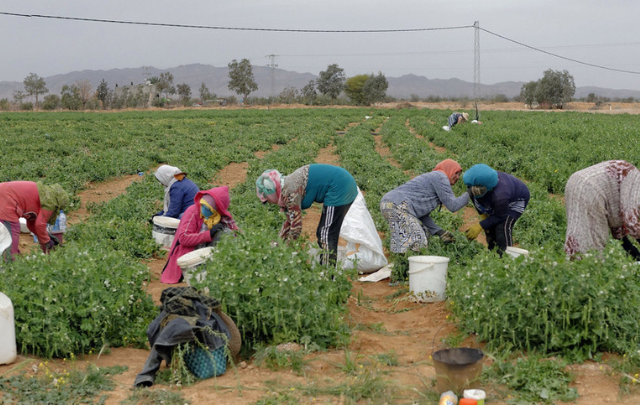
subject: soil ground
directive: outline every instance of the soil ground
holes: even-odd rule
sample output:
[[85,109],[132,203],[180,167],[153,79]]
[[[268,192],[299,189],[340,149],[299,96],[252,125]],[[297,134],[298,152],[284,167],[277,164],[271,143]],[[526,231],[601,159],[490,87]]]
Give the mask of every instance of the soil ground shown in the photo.
[[[250,404],[263,397],[278,384],[288,387],[293,384],[338,384],[349,377],[340,370],[348,358],[359,362],[371,362],[375,355],[394,353],[398,360],[398,366],[381,366],[382,375],[399,393],[395,399],[390,398],[385,403],[430,403],[424,395],[431,387],[436,374],[429,355],[440,347],[439,339],[457,331],[447,320],[448,313],[444,303],[415,303],[396,293],[401,287],[390,285],[388,279],[375,283],[353,282],[352,295],[348,302],[348,321],[353,327],[352,341],[347,350],[331,350],[306,356],[303,376],[287,371],[273,371],[256,365],[252,359],[247,359],[220,377],[199,382],[192,386],[174,387],[156,385],[151,389],[178,391],[192,403]],[[582,364],[569,366],[576,377],[573,385],[581,396],[575,403],[580,405],[622,402],[627,403],[640,403],[640,393],[619,397],[618,376],[609,366],[592,362]],[[106,404],[119,404],[131,395],[134,378],[141,370],[149,354],[148,350],[128,348],[116,348],[100,355],[85,356],[78,363],[79,367],[89,362],[101,367],[128,365],[128,371],[116,376],[116,387],[109,395]],[[83,206],[68,216],[70,223],[86,218],[86,203],[108,200],[124,192],[129,185],[140,178],[135,174],[93,185],[79,195]],[[215,178],[215,184],[233,186],[245,181],[247,165],[234,163],[220,171]],[[160,293],[166,286],[158,281],[165,260],[149,260],[147,264],[152,275],[147,287],[155,302],[159,302]],[[0,376],[6,376],[39,363],[40,359],[18,355],[18,360],[11,365],[0,366]],[[315,231],[320,215],[320,208],[315,206],[305,214],[302,230],[315,240]],[[319,153],[316,161],[320,163],[338,164],[338,158],[334,153],[334,147],[330,145]],[[37,247],[30,235],[24,233],[21,238],[21,248],[24,252]],[[344,398],[326,396],[315,399],[315,403],[344,404]],[[497,397],[497,393],[484,387],[487,392],[487,404],[504,404]],[[465,223],[469,225],[478,218],[470,208],[465,214]],[[389,153],[377,138],[379,154],[390,159]],[[50,362],[62,366],[62,360],[54,360]],[[466,340],[469,346],[476,345],[470,340]],[[255,154],[260,157],[270,151]]]

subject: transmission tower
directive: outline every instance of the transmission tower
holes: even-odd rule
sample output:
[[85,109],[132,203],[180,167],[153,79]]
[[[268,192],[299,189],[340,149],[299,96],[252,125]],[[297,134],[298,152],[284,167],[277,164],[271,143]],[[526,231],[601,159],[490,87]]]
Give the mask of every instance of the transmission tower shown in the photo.
[[278,55],[271,54],[266,56],[269,58],[269,62],[266,66],[271,68],[270,75],[270,84],[271,86],[270,93],[272,97],[275,97],[274,91],[274,77],[275,73],[274,69],[279,66],[276,62],[276,59]]
[[481,78],[480,73],[480,51],[479,34],[480,32],[479,21],[475,21],[474,24],[474,91],[474,100],[477,102],[479,94],[479,90]]

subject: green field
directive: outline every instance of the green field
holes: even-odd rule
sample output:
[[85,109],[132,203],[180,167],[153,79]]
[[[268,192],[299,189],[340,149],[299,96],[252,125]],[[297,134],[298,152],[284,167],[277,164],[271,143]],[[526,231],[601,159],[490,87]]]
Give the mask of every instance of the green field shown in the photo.
[[[300,110],[216,110],[101,113],[0,113],[1,181],[30,180],[58,183],[74,194],[94,182],[143,171],[144,179],[133,184],[126,194],[92,207],[90,219],[65,235],[66,244],[48,256],[25,256],[6,266],[0,288],[15,301],[19,351],[44,356],[63,356],[99,350],[105,341],[116,347],[133,343],[143,345],[152,302],[140,289],[147,272],[138,261],[158,253],[147,222],[162,198],[162,191],[148,170],[162,163],[179,166],[202,188],[210,188],[216,173],[231,162],[248,162],[247,181],[232,190],[230,210],[244,234],[222,241],[211,265],[217,269],[200,286],[207,286],[241,327],[246,342],[269,344],[293,341],[332,347],[347,339],[349,331],[342,317],[353,275],[339,270],[320,276],[311,269],[302,243],[272,248],[268,243],[275,239],[283,218],[276,208],[263,206],[255,195],[255,178],[266,169],[275,168],[285,174],[314,161],[320,149],[334,144],[342,166],[354,175],[380,232],[388,229],[377,208],[381,197],[413,176],[431,170],[441,159],[454,158],[464,169],[481,162],[526,180],[533,196],[529,206],[514,228],[514,241],[531,252],[530,258],[501,258],[455,231],[456,243],[444,246],[434,239],[428,253],[450,257],[448,288],[449,307],[461,331],[473,334],[496,350],[524,350],[582,361],[606,350],[625,354],[631,368],[640,364],[640,339],[635,308],[640,307],[639,271],[614,240],[600,257],[578,262],[567,262],[562,251],[567,220],[560,197],[571,173],[604,160],[622,159],[639,164],[638,132],[640,116],[563,112],[484,111],[481,125],[461,124],[449,133],[441,129],[451,111],[435,110],[308,109]],[[371,131],[377,131],[401,168],[394,166],[377,152]],[[455,230],[463,224],[461,216],[440,211],[435,220],[445,228]],[[459,182],[453,189],[459,195],[465,187]],[[261,158],[255,156],[257,151],[272,151]],[[429,142],[447,151],[437,152]]]

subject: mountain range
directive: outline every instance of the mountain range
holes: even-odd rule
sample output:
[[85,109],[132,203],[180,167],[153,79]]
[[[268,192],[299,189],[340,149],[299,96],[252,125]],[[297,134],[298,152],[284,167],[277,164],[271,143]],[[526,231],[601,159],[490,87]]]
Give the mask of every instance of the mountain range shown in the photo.
[[[234,93],[228,89],[228,68],[202,64],[188,64],[166,69],[144,66],[145,67],[102,70],[84,70],[44,77],[49,94],[60,94],[62,87],[81,81],[88,80],[95,89],[104,78],[110,88],[144,83],[150,77],[157,77],[163,72],[169,72],[174,76],[174,85],[186,83],[191,86],[192,97],[198,97],[201,84],[205,83],[210,92],[224,98]],[[409,74],[398,77],[386,77],[389,84],[387,95],[402,99],[409,99],[414,95],[420,98],[436,97],[449,98],[473,97],[474,84],[458,79],[430,79],[424,76]],[[319,76],[309,73],[302,73],[261,66],[253,66],[253,75],[259,89],[249,95],[255,97],[266,97],[278,95],[287,87],[300,90],[312,80],[316,80]],[[493,84],[479,84],[479,94],[481,98],[490,99],[498,95],[504,95],[509,98],[519,95],[523,82],[510,81]],[[602,88],[590,86],[576,88],[575,98],[583,98],[592,93],[598,96],[614,99],[633,98],[640,99],[640,91]],[[2,81],[0,85],[0,99],[6,98],[12,100],[14,91],[25,90],[22,82]]]

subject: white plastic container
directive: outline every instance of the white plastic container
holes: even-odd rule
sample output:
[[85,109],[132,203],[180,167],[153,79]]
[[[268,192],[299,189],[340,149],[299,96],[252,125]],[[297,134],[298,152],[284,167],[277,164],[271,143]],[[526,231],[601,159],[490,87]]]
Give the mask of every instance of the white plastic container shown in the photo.
[[438,256],[411,256],[409,259],[409,289],[415,295],[417,302],[433,302],[442,301],[446,298],[445,291],[449,258]]
[[26,219],[21,217],[22,218],[19,218],[20,227],[21,233],[26,233],[26,234],[30,233],[30,231],[27,226],[27,221]]
[[163,216],[155,216],[153,219],[153,227],[152,234],[157,243],[162,246],[168,249],[170,248],[173,242],[175,235],[177,229],[180,223],[180,220],[175,218]]
[[484,405],[486,397],[486,394],[484,390],[478,389],[470,389],[468,390],[464,390],[463,393],[463,397],[465,398],[474,399],[476,400],[478,405]]
[[515,258],[523,255],[527,255],[529,254],[528,250],[523,249],[511,246],[510,246],[506,248],[505,253]]
[[206,247],[195,250],[182,256],[177,259],[177,265],[181,268],[184,279],[187,285],[191,285],[191,280],[195,278],[196,281],[201,282],[206,278],[206,271],[198,271],[198,267],[209,259],[212,254],[213,247]]
[[12,302],[5,294],[0,293],[0,364],[9,364],[15,361],[17,354],[15,334],[14,313]]
[[[1,256],[5,249],[10,249],[12,245],[12,238],[11,234],[7,228],[2,224],[0,224],[0,254]],[[2,261],[2,257],[0,257],[0,262],[1,262]],[[0,267],[1,267],[1,263],[0,263]]]

